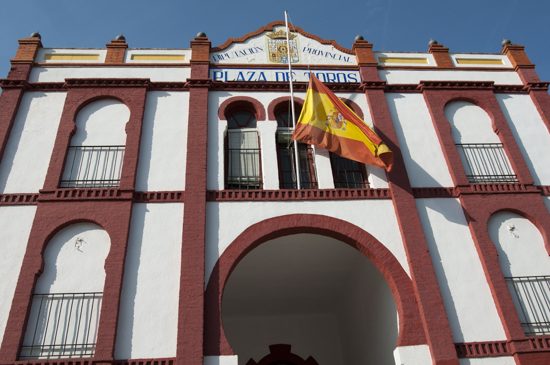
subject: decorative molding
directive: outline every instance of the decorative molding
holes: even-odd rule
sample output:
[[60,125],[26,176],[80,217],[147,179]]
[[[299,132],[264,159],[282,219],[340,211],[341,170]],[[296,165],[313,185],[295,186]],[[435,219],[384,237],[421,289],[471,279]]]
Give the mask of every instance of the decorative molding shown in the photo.
[[150,83],[150,79],[140,78],[67,78],[65,82],[64,86],[68,88],[87,87],[91,87],[95,88],[102,87],[148,87]]
[[254,98],[246,96],[234,96],[227,99],[222,102],[218,109],[218,118],[221,120],[226,120],[226,112],[227,108],[231,108],[232,105],[244,103],[251,104],[255,112],[256,120],[258,121],[262,121],[266,120],[266,114],[264,106],[261,102]]
[[461,186],[457,187],[459,195],[480,194],[509,194],[528,193],[532,193],[541,194],[541,188],[533,185],[529,185],[516,183],[491,183],[489,184],[471,184],[467,186]]
[[480,342],[458,343],[454,344],[459,358],[472,358],[487,357],[510,356],[512,355],[507,341],[488,341],[484,342]]
[[94,364],[127,365],[175,365],[175,358],[152,358],[138,359],[116,360],[102,360],[94,358],[63,358],[61,359],[32,359],[20,360],[10,363],[14,365],[90,365]]
[[19,88],[26,88],[30,85],[29,84],[26,80],[12,79],[0,79],[0,86],[2,89]]
[[488,341],[478,342],[458,343],[454,344],[459,358],[480,358],[491,357],[512,356],[517,353],[520,354],[538,352],[550,353],[550,336],[546,335],[547,336],[537,336],[507,341]]
[[0,206],[19,205],[36,205],[38,200],[39,194],[31,193],[17,193],[13,194],[0,194]]
[[494,89],[493,89],[495,93],[527,93],[528,91],[524,85],[494,85]]
[[177,202],[184,202],[185,196],[184,191],[146,191],[144,192],[140,191],[138,192],[134,192],[133,198],[134,202],[139,203],[154,203]]
[[[246,34],[244,36],[236,38],[230,38],[220,45],[211,49],[211,52],[216,52],[224,50],[230,46],[235,43],[242,43],[253,37],[257,36],[264,32],[273,30],[274,27],[279,26],[285,26],[285,21],[274,21],[256,30]],[[342,52],[347,53],[351,55],[355,55],[352,50],[341,46],[333,40],[325,40],[313,34],[304,31],[304,30],[289,23],[289,27],[294,30],[294,32],[298,33],[306,37],[317,41],[322,44],[331,45],[335,48]]]
[[550,82],[531,82],[527,84],[527,91],[536,90],[548,91],[550,83]]
[[459,196],[459,192],[456,188],[452,187],[427,187],[425,188],[412,188],[413,194],[415,198],[455,198]]
[[132,192],[118,189],[119,188],[85,188],[65,189],[62,188],[54,190],[40,190],[40,194],[37,200],[41,202],[48,201],[77,201],[100,200],[128,200],[132,199]]
[[420,90],[429,89],[437,89],[442,90],[455,89],[472,89],[476,90],[485,89],[494,89],[494,81],[427,81],[421,80],[418,86],[419,86]]
[[149,90],[153,90],[162,91],[166,90],[173,91],[188,91],[189,89],[189,84],[186,82],[151,82],[149,85]]
[[280,190],[232,190],[208,191],[207,198],[208,201],[284,201],[309,200],[347,200],[370,199],[390,199],[389,189],[306,189],[300,190],[282,189]]

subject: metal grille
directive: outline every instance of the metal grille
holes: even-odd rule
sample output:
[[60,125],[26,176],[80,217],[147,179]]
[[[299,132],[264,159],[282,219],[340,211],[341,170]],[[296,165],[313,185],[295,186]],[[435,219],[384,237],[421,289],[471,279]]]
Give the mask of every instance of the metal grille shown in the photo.
[[227,148],[228,156],[226,188],[231,189],[261,189],[261,181],[259,164],[260,162],[260,148]]
[[125,146],[69,146],[63,178],[59,187],[68,188],[111,187],[117,187],[120,182]]
[[331,164],[335,188],[343,188],[360,189],[369,187],[366,174],[365,166],[359,162],[347,159],[333,153],[330,153]]
[[550,276],[528,276],[526,277],[510,277],[506,279],[519,315],[521,323],[526,335],[550,335]]
[[23,344],[20,354],[20,359],[33,358],[73,358],[90,357],[94,356],[102,298],[102,293],[70,293],[48,294],[33,294],[31,311]]
[[511,183],[518,182],[517,178],[512,169],[504,151],[502,144],[498,143],[486,143],[482,144],[457,144],[465,167],[467,177],[470,183],[494,183],[496,182]]
[[[277,148],[279,175],[279,184],[281,189],[297,189],[297,180],[295,164],[294,145],[292,142],[278,143]],[[317,189],[317,182],[313,159],[313,150],[311,146],[302,143],[298,143],[300,171],[300,184],[302,189]]]

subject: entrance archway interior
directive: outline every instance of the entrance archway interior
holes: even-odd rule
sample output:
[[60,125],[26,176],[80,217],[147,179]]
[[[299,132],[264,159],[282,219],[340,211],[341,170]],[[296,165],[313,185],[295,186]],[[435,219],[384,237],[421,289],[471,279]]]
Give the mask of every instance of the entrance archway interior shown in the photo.
[[292,346],[292,352],[304,358],[312,357],[321,365],[378,364],[394,364],[393,353],[398,333],[397,312],[391,292],[383,277],[366,257],[348,244],[332,238],[314,234],[295,234],[267,241],[251,251],[239,263],[229,278],[224,290],[222,302],[222,318],[226,336],[239,360],[239,365],[244,365],[251,359],[258,361],[269,353],[269,346],[275,344],[287,344]]

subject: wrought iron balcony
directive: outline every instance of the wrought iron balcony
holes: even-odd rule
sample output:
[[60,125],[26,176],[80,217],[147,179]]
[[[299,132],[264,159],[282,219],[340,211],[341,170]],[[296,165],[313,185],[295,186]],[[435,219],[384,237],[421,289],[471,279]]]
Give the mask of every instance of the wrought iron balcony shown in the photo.
[[102,298],[102,292],[94,293],[73,293],[39,294],[33,295],[31,311],[23,344],[20,353],[20,359],[36,358],[41,359],[75,358],[90,357],[94,356]]
[[63,177],[60,183],[60,187],[65,188],[98,188],[115,187],[119,186],[125,149],[124,146],[71,146],[68,150]]
[[514,183],[518,181],[516,176],[513,171],[507,158],[504,150],[502,144],[498,143],[488,143],[476,144],[471,143],[467,144],[457,144],[464,166],[469,183]]
[[521,323],[526,335],[550,335],[550,276],[527,276],[523,277],[508,277],[506,279],[520,318]]

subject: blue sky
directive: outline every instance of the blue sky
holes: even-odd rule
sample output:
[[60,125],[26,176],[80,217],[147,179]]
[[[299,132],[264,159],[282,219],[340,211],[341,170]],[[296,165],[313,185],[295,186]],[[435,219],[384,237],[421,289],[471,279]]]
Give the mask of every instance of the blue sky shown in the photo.
[[373,43],[376,50],[387,51],[426,51],[429,38],[434,38],[455,52],[500,52],[501,40],[507,38],[525,46],[542,79],[550,82],[550,0],[463,0],[459,1],[437,0],[266,0],[72,0],[0,0],[0,10],[3,15],[0,25],[0,77],[5,77],[9,68],[9,59],[15,54],[18,39],[39,30],[45,47],[102,47],[121,32],[127,37],[130,47],[187,48],[192,37],[199,31],[205,31],[214,45],[219,45],[230,37],[238,37],[274,20],[283,20],[283,10],[287,9],[294,24],[325,39],[334,39],[343,46],[350,47],[356,34],[360,34]]

